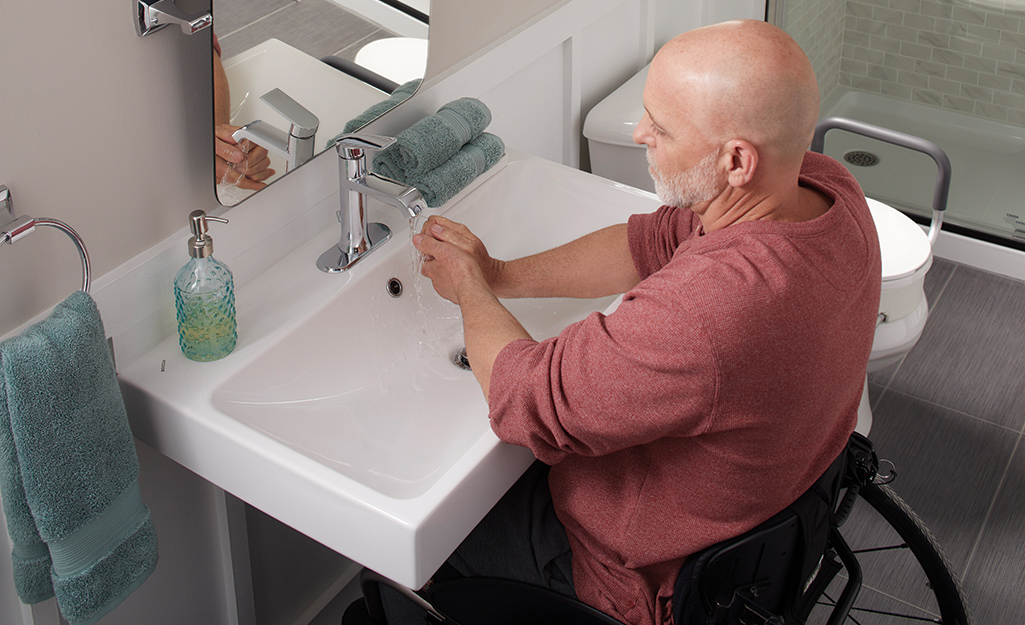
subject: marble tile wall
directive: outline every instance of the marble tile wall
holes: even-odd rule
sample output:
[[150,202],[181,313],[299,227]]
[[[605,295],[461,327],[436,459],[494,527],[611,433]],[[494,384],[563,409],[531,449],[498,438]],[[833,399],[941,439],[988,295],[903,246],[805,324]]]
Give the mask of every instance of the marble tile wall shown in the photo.
[[787,0],[786,7],[785,29],[803,49],[811,61],[819,84],[820,96],[824,99],[839,83],[842,47],[838,44],[844,35],[845,15],[844,0]]
[[838,84],[1003,122],[1025,125],[1025,0],[985,0],[981,2],[965,0],[846,0]]

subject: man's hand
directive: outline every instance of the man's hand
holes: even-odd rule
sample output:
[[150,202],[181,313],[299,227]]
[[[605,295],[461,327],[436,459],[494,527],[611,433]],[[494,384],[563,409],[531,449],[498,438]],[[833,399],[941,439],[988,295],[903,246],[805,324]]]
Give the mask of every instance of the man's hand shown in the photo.
[[218,180],[245,189],[263,189],[266,185],[265,180],[274,174],[276,170],[270,169],[270,160],[268,151],[263,147],[245,140],[238,142],[231,135],[240,127],[228,124],[220,124],[215,127],[215,149],[216,175]]
[[468,360],[486,398],[489,394],[491,373],[495,359],[501,350],[512,341],[531,338],[529,334],[499,301],[491,286],[499,281],[504,263],[491,258],[484,246],[465,226],[433,215],[425,225],[422,233],[413,237],[413,244],[424,255],[423,274],[432,280],[435,289],[442,297],[459,305],[462,315]]
[[470,288],[491,291],[499,280],[503,263],[490,257],[483,243],[464,225],[438,216],[431,216],[425,224],[420,235],[413,237],[413,243],[424,256],[422,273],[432,280],[435,290],[447,300],[460,305],[460,296]]

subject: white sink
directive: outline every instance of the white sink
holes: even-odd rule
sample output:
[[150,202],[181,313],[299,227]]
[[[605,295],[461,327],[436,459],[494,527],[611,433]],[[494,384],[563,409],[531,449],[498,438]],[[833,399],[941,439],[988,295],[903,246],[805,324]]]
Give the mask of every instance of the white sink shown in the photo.
[[[374,203],[371,217],[390,223],[394,237],[346,275],[326,275],[315,268],[315,259],[338,238],[334,230],[319,236],[237,291],[239,343],[234,354],[213,363],[193,363],[182,357],[174,336],[120,374],[137,436],[215,484],[356,561],[412,588],[422,585],[533,459],[527,450],[500,443],[489,428],[486,403],[472,373],[454,365],[451,358],[463,345],[458,308],[436,296],[428,279],[416,276],[408,226],[394,208]],[[446,216],[469,225],[497,257],[509,258],[540,251],[658,206],[655,196],[534,157],[510,154],[474,187],[441,209]],[[536,339],[554,336],[565,326],[611,304],[612,297],[598,300],[513,300],[506,303]],[[403,292],[397,299],[387,292],[392,277],[402,282]]]

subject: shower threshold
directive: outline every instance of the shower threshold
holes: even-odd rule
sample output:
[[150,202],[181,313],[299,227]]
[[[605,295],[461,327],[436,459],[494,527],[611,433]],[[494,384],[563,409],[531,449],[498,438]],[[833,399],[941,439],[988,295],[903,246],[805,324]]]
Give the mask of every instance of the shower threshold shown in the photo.
[[[1025,128],[872,93],[838,89],[823,104],[821,117],[839,116],[856,119],[927,139],[937,144],[947,153],[952,165],[951,189],[944,229],[1025,250]],[[827,135],[825,153],[846,165],[856,177],[867,195],[916,216],[929,218],[937,167],[929,156],[862,136],[835,130]]]

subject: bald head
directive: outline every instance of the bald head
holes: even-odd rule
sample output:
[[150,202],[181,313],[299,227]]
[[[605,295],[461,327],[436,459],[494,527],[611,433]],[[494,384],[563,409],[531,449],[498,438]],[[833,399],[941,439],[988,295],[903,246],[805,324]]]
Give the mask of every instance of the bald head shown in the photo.
[[705,138],[716,143],[736,139],[748,140],[766,157],[792,164],[799,163],[811,139],[818,116],[819,94],[814,72],[805,54],[791,37],[779,28],[760,21],[744,20],[723,23],[689,31],[673,39],[662,48],[653,60],[649,75],[649,83],[655,80],[657,89],[681,104],[673,114],[695,117],[707,131]]

